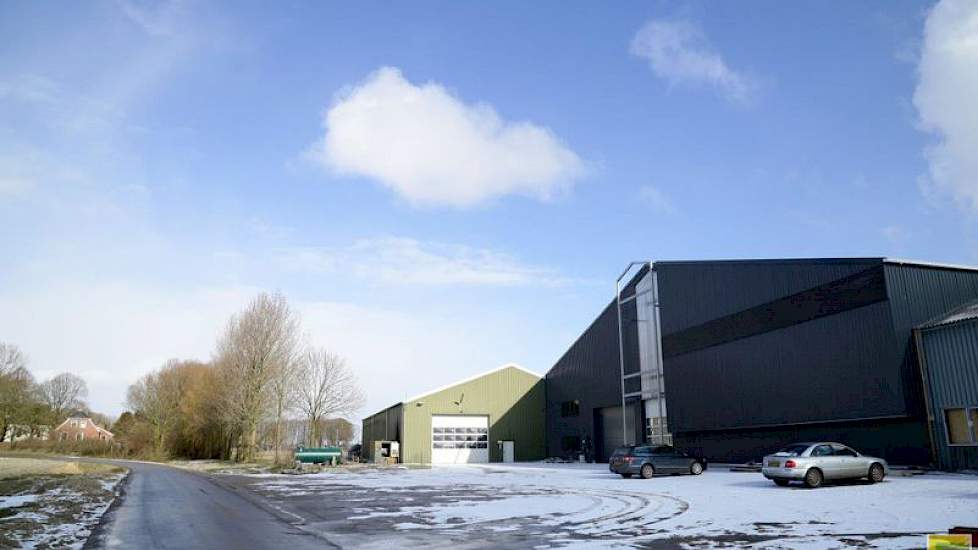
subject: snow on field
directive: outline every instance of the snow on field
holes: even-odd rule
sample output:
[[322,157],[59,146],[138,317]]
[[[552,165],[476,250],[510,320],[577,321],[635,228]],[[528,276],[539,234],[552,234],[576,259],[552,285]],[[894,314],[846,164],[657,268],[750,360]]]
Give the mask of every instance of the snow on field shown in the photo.
[[[699,476],[676,476],[626,480],[609,473],[604,465],[556,464],[531,464],[437,467],[421,469],[370,469],[359,472],[340,470],[301,476],[261,475],[257,488],[301,516],[304,504],[332,499],[336,507],[347,506],[343,520],[358,525],[385,521],[391,532],[438,535],[461,531],[503,533],[517,530],[549,545],[581,547],[644,546],[667,542],[674,546],[729,545],[762,548],[836,548],[854,546],[873,548],[915,548],[927,546],[923,534],[945,532],[954,525],[978,525],[978,476],[933,474],[908,477],[890,476],[881,484],[858,482],[810,490],[799,487],[779,488],[758,473],[735,473],[716,467]],[[334,521],[323,529],[337,529]]]
[[91,532],[116,496],[116,487],[126,475],[119,468],[35,459],[5,459],[0,466],[0,548],[14,547],[35,548],[82,548]]

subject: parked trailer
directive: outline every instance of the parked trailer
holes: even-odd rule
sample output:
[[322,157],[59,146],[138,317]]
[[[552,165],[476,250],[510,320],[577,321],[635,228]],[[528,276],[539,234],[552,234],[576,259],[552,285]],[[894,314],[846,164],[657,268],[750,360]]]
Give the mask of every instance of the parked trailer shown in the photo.
[[297,465],[310,464],[326,464],[335,465],[340,463],[342,455],[342,449],[339,447],[318,447],[312,448],[298,447],[295,453],[295,461]]

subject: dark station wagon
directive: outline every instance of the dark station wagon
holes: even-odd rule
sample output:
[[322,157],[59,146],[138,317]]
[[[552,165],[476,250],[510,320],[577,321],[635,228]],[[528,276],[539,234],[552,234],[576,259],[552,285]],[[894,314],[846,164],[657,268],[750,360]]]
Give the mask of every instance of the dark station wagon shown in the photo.
[[647,480],[657,474],[679,474],[686,473],[699,476],[707,467],[707,462],[704,458],[696,457],[668,445],[657,446],[626,446],[617,448],[609,459],[609,468],[611,472],[619,474],[626,479],[638,474]]

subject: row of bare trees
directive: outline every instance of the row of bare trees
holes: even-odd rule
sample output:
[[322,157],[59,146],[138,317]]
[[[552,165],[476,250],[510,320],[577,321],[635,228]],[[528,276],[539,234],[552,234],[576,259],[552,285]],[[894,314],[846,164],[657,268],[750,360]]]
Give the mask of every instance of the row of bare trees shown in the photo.
[[107,425],[107,419],[102,416],[88,411],[84,400],[87,396],[87,386],[83,379],[71,373],[63,373],[38,383],[28,368],[28,358],[16,345],[0,342],[0,442],[16,437],[40,437],[48,429],[62,422],[71,413],[82,412]]
[[127,403],[131,411],[122,430],[130,446],[147,445],[156,455],[253,460],[260,449],[273,449],[276,462],[280,460],[285,425],[298,417],[309,424],[304,444],[317,445],[323,438],[322,427],[325,419],[355,412],[364,400],[355,378],[344,360],[329,351],[304,345],[300,319],[282,295],[261,293],[245,309],[231,318],[218,341],[215,355],[210,363],[170,360],[156,371],[146,375],[129,388]]

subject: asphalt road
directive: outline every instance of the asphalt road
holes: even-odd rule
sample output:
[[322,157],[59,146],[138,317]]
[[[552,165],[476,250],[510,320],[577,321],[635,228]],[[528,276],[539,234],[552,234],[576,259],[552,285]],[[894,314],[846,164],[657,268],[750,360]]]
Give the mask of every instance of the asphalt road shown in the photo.
[[262,503],[259,498],[221,482],[210,476],[166,466],[126,461],[117,463],[132,470],[123,488],[123,495],[104,517],[100,526],[86,544],[86,548],[107,549],[281,549],[298,550],[332,547],[329,542],[302,528],[300,519],[275,510]]

